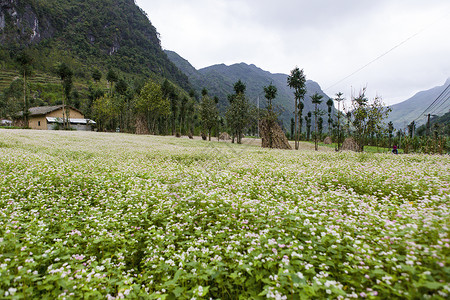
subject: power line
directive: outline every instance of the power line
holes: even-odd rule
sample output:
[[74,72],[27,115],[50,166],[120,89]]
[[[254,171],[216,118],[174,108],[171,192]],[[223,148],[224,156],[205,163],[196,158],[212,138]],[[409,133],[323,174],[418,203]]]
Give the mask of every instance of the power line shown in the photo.
[[435,114],[439,113],[439,110],[442,105],[446,104],[446,102],[450,100],[450,90],[449,93],[444,97],[447,97],[441,104],[430,112],[432,114],[434,113]]
[[445,14],[444,16],[436,20],[423,28],[417,32],[401,42],[392,48],[366,64],[339,81],[324,89],[324,91],[325,91],[339,84],[367,67],[373,63],[377,61],[397,48],[404,44],[418,35],[442,19],[448,16],[450,14]]
[[417,120],[429,110],[441,97],[450,87],[450,84],[447,85],[447,86],[439,95],[432,103],[432,104],[427,107],[413,122],[415,122]]
[[429,109],[430,113],[435,110],[443,104],[438,102],[442,100],[442,99],[446,99],[444,100],[443,101],[444,104],[446,100],[447,102],[447,99],[450,94],[450,90],[449,89],[446,93],[444,89],[444,93],[443,91],[441,98],[436,102],[434,107],[430,107]]

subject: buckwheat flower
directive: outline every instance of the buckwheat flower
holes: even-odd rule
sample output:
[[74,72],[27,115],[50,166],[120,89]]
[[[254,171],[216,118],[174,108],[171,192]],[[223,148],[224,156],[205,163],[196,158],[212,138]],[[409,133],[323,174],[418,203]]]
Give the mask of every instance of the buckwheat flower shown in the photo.
[[8,290],[9,294],[14,295],[17,291],[17,289],[15,288],[9,288]]

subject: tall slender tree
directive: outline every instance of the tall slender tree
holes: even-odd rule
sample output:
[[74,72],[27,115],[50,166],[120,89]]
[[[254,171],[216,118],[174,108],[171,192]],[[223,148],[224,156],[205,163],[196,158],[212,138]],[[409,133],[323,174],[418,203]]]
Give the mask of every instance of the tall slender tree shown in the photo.
[[269,140],[269,148],[273,148],[273,138],[272,134],[274,125],[276,120],[276,116],[273,110],[273,105],[272,101],[276,98],[277,94],[277,89],[272,83],[268,86],[264,87],[265,97],[267,99],[268,103],[267,109],[268,107],[267,115],[266,119],[267,119],[268,130]]
[[236,137],[238,145],[242,143],[242,138],[244,130],[250,123],[250,106],[245,94],[246,85],[240,80],[234,84],[235,94],[228,96],[230,104],[226,113],[227,122],[230,127],[233,137]]
[[315,139],[314,137],[315,143],[315,150],[318,151],[318,118],[322,113],[322,112],[318,107],[322,102],[322,100],[323,96],[318,94],[319,93],[315,93],[311,98],[312,103],[315,105],[314,115],[315,119]]
[[341,126],[340,118],[342,114],[340,110],[340,103],[345,100],[342,96],[343,96],[343,92],[339,92],[336,94],[336,98],[333,100],[337,101],[338,105],[337,114],[337,139],[338,147],[337,145],[338,152],[340,149],[340,145],[342,137],[341,129],[340,125]]
[[295,149],[298,150],[299,148],[299,135],[301,132],[301,128],[299,125],[298,119],[302,117],[301,115],[298,115],[299,109],[299,105],[304,97],[306,93],[306,78],[304,74],[303,69],[301,71],[297,66],[291,71],[291,75],[287,79],[287,83],[289,87],[294,89],[295,105],[294,117],[295,121]]
[[116,72],[112,69],[109,69],[106,78],[109,83],[110,87],[110,95],[112,95],[114,84],[114,83],[118,81],[118,76]]
[[332,129],[332,117],[331,112],[332,114],[332,108],[334,103],[332,99],[330,97],[326,103],[328,110],[328,135],[331,135]]
[[310,140],[311,128],[312,113],[310,112],[309,111],[305,117],[306,125],[306,138],[308,142]]
[[218,115],[218,110],[215,102],[214,99],[209,96],[206,89],[205,88],[202,92],[203,95],[200,104],[200,114],[203,128],[208,134],[208,140],[211,141],[211,133],[214,126],[216,126],[217,119]]
[[69,111],[66,106],[70,100],[70,95],[73,85],[72,79],[73,73],[72,71],[67,64],[63,63],[61,63],[58,68],[57,72],[62,82],[63,90],[63,125],[65,129],[68,129],[70,125],[69,120],[70,116],[69,115]]
[[27,94],[27,76],[30,76],[32,71],[32,67],[33,59],[27,52],[23,51],[24,52],[20,52],[16,59],[17,63],[19,64],[19,68],[22,76],[23,76],[23,97],[24,103],[23,110],[24,126],[28,128],[28,120],[29,112]]

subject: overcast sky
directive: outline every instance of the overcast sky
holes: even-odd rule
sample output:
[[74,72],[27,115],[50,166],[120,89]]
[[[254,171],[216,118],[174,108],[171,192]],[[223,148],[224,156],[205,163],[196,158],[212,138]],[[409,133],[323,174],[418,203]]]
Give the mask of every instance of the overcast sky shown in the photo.
[[[231,64],[243,62],[255,65],[270,72],[288,74],[296,66],[303,69],[308,79],[315,80],[330,97],[341,91],[349,100],[352,90],[355,95],[366,85],[369,97],[381,96],[386,104],[393,104],[407,99],[419,91],[442,85],[450,75],[450,0],[254,0],[136,0],[137,4],[148,14],[150,20],[160,34],[162,47],[176,52],[198,69],[220,63]],[[355,74],[344,80],[347,76],[389,51],[390,52]]]

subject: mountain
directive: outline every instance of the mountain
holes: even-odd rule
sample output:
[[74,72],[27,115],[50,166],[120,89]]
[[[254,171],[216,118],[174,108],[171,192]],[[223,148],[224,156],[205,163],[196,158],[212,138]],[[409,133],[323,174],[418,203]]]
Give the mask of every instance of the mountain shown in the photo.
[[[429,109],[427,108],[439,97],[450,84],[450,78],[448,78],[444,85],[435,87],[428,90],[419,92],[409,99],[397,104],[391,106],[392,110],[386,122],[392,121],[396,129],[402,129],[406,128],[408,124],[415,120],[417,127],[425,123],[427,119],[425,115],[430,113],[440,116],[448,112],[448,105],[449,89],[438,99],[442,99]],[[447,100],[447,104],[441,104]]]
[[94,66],[104,71],[111,67],[124,73],[148,77],[153,76],[167,78],[185,88],[189,86],[187,76],[180,72],[161,49],[159,35],[144,12],[136,5],[134,0],[0,0],[0,57],[5,63],[2,68],[10,67],[18,50],[27,49],[33,54],[35,68],[41,71],[50,73],[56,62],[66,62],[73,69],[76,76],[88,79]]
[[[273,74],[267,71],[262,70],[254,65],[250,65],[243,63],[235,64],[228,66],[224,64],[219,64],[196,70],[188,61],[172,51],[165,50],[168,57],[179,69],[189,77],[189,81],[197,92],[200,92],[203,88],[207,89],[210,95],[218,97],[220,110],[224,112],[228,104],[227,95],[234,93],[233,86],[240,79],[246,86],[246,94],[252,104],[256,105],[259,97],[260,107],[266,107],[266,102],[263,87],[272,84],[277,87],[278,93],[276,98],[274,104],[279,106],[281,113],[280,117],[283,121],[285,127],[289,128],[291,119],[293,116],[294,105],[295,101],[292,89],[287,86],[287,74]],[[329,98],[321,89],[318,83],[311,80],[306,81],[307,93],[305,97],[305,107],[303,112],[303,116],[314,109],[309,97],[316,92],[323,96],[323,103],[319,106],[322,110],[327,111],[326,102]],[[324,127],[327,126],[327,117],[324,115]]]

